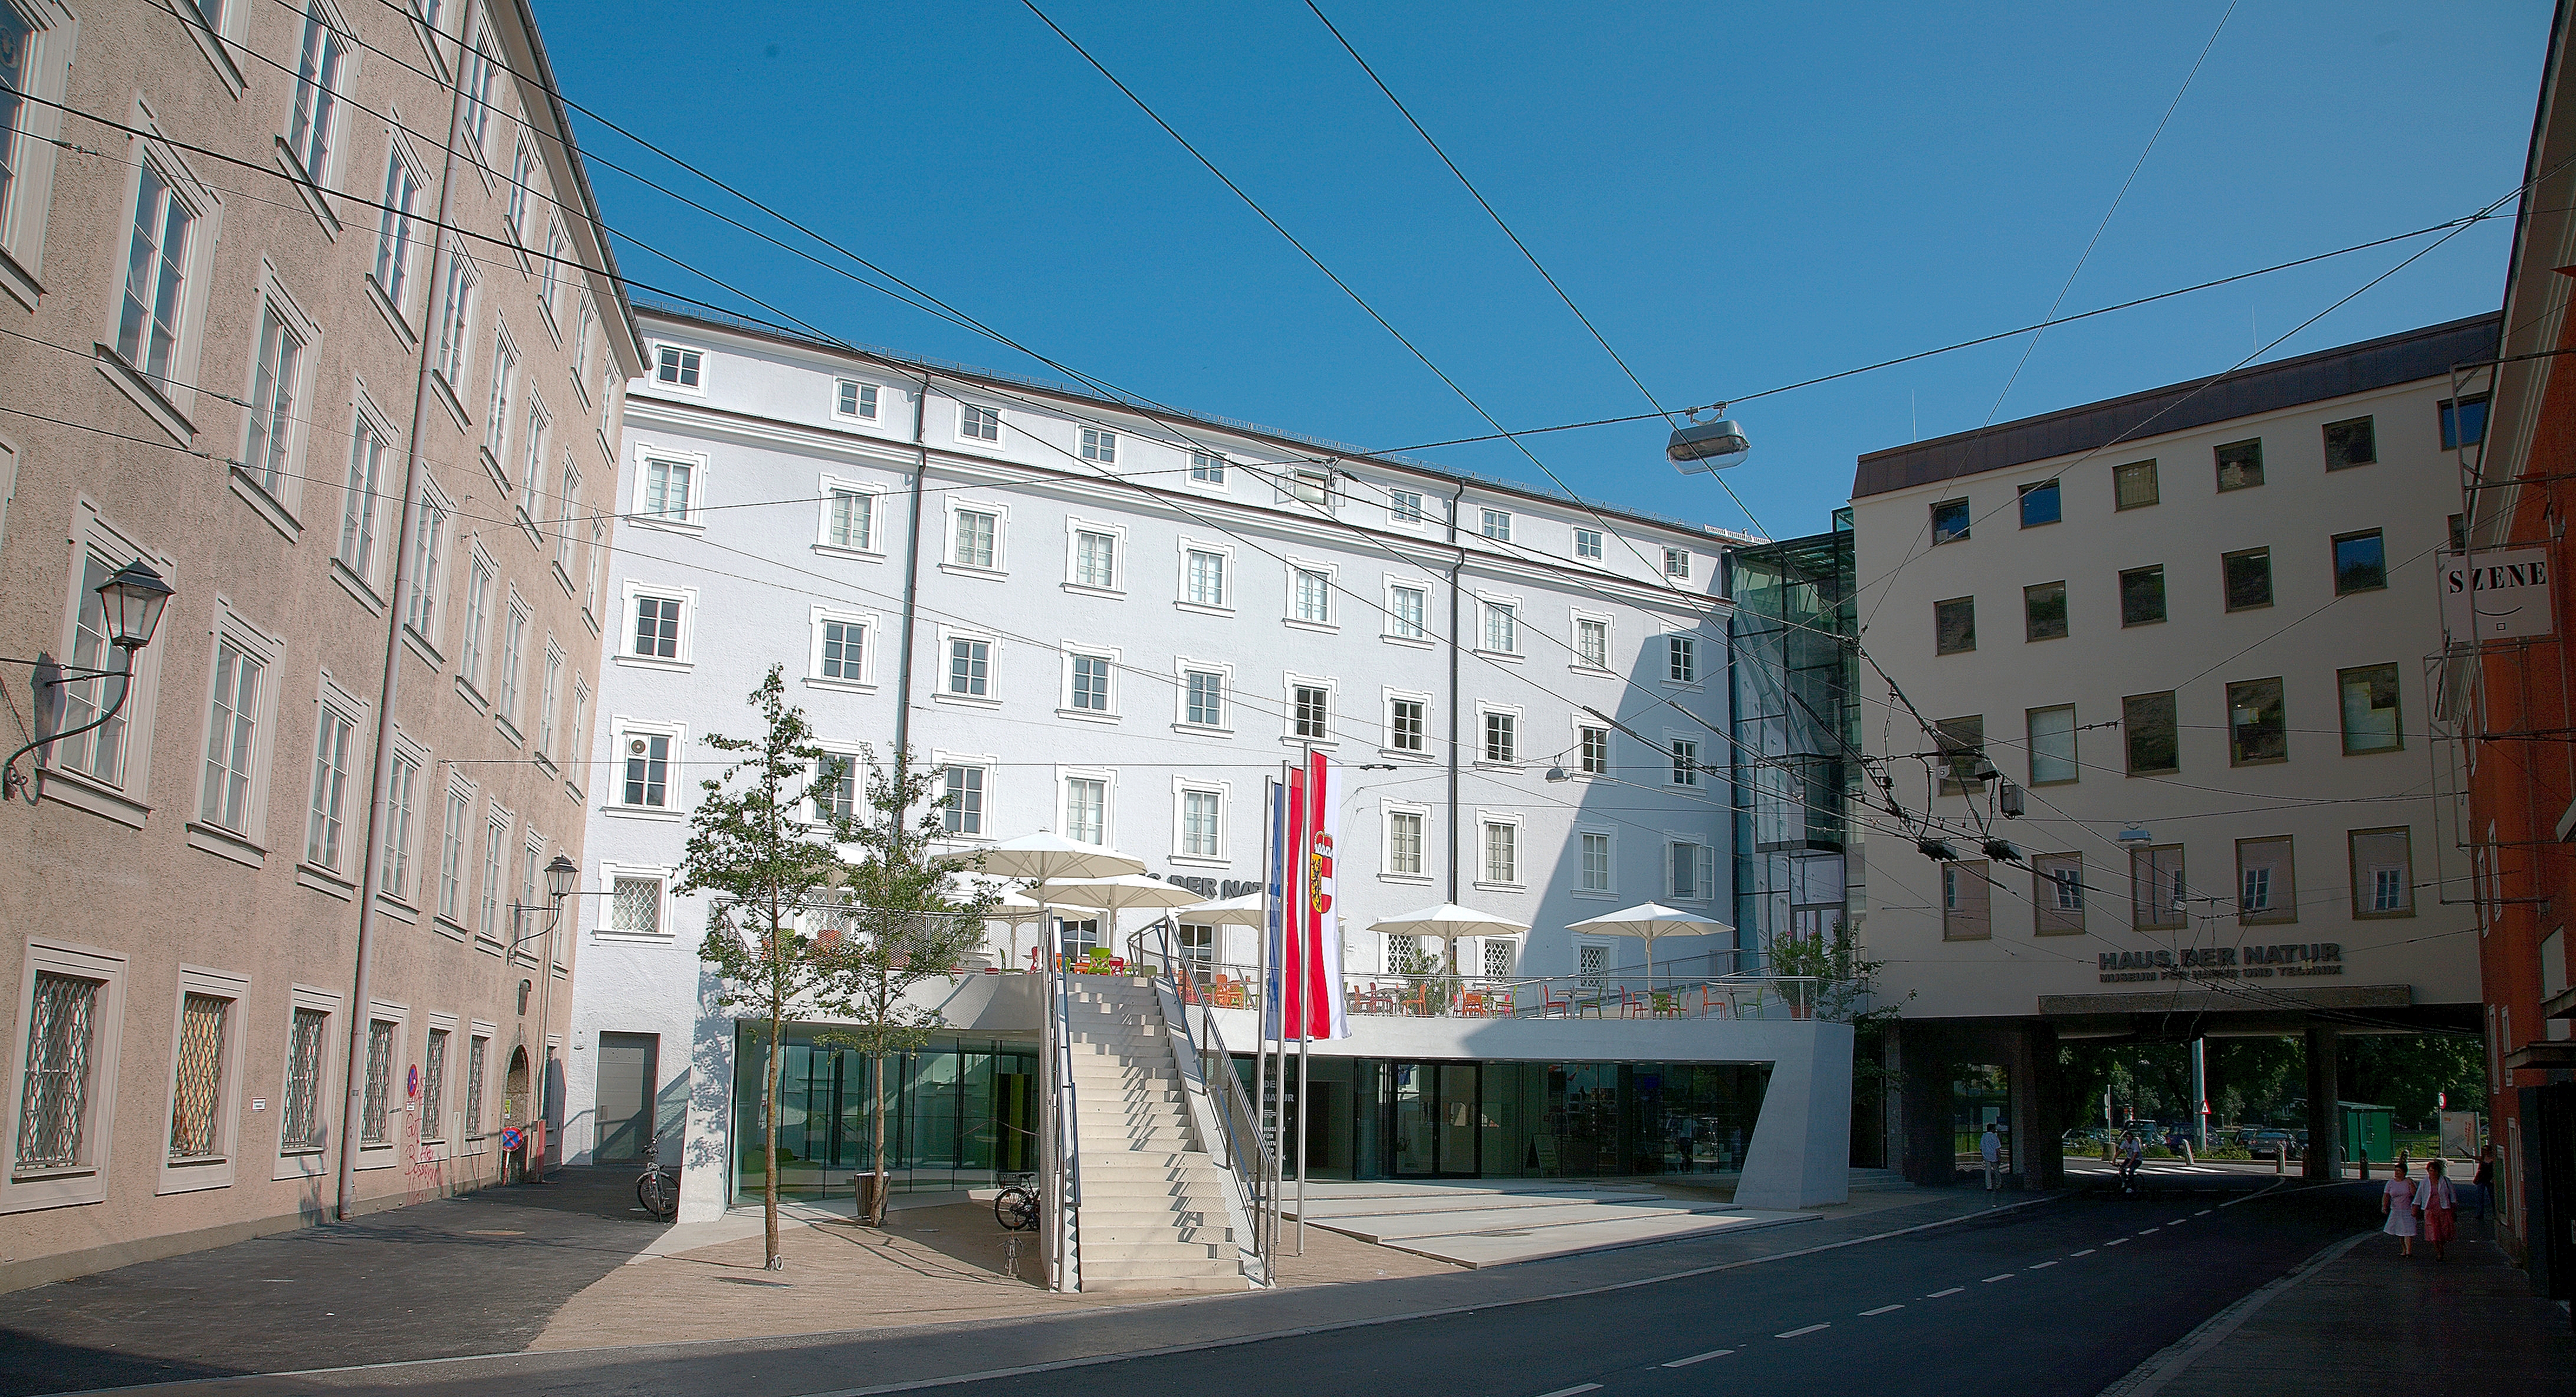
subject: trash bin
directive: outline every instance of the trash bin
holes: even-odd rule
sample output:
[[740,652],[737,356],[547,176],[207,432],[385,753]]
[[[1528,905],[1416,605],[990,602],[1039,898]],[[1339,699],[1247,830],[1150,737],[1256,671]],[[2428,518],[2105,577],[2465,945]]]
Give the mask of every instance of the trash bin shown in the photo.
[[856,1203],[855,1216],[860,1219],[872,1218],[876,1213],[884,1175],[872,1171],[864,1172],[854,1172],[851,1176],[851,1185]]

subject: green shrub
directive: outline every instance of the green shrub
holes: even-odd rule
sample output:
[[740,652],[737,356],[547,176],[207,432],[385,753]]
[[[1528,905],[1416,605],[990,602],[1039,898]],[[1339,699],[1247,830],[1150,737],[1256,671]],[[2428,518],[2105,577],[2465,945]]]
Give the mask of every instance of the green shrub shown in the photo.
[[2253,1157],[2251,1151],[2242,1146],[2226,1146],[2211,1150],[2204,1158],[2227,1161],[2250,1161]]
[[2150,1144],[2145,1147],[2142,1153],[2144,1158],[2151,1159],[2172,1159],[2177,1157],[2173,1152],[2165,1146],[2160,1144]]

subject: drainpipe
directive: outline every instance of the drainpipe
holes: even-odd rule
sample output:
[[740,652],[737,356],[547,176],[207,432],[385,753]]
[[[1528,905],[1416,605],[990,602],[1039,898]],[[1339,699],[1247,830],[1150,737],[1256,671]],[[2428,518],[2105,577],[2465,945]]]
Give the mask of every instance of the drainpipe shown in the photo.
[[910,714],[913,702],[913,675],[922,514],[926,483],[927,456],[924,432],[927,399],[930,391],[930,375],[924,373],[916,403],[914,442],[917,460],[909,505],[907,564],[900,621],[900,644],[898,664],[898,708],[895,716],[894,743],[899,772],[908,759]]
[[[401,634],[416,582],[412,568],[413,540],[425,472],[420,435],[429,400],[436,317],[443,275],[451,275],[453,258],[442,258],[457,173],[457,147],[464,103],[464,40],[460,40],[436,224],[440,237],[433,242],[413,411],[408,434],[403,503],[394,540],[396,565],[390,601],[369,790],[347,1052],[344,1061],[344,1104],[338,1150],[335,1213],[343,1221],[354,1217],[355,1159],[353,1148],[363,1109],[364,1058],[370,1021],[372,945],[378,915],[376,904],[383,872],[380,830],[388,797],[393,751],[393,720],[403,648]],[[539,1100],[543,1099],[543,1065],[539,1069]]]
[[1459,542],[1459,519],[1465,484],[1462,479],[1452,494],[1447,523],[1448,542],[1455,552],[1449,578],[1449,615],[1446,796],[1447,812],[1447,840],[1446,901],[1457,903],[1460,893],[1460,697],[1461,611],[1460,580],[1467,554]]

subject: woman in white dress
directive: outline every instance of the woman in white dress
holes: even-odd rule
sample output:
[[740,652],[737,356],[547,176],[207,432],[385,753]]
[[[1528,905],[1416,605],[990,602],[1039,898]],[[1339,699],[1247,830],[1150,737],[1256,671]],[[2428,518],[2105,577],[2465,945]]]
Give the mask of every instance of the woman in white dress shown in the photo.
[[2403,1238],[2402,1255],[2411,1256],[2413,1242],[2418,1233],[2418,1221],[2414,1205],[2415,1187],[2407,1178],[2407,1164],[2402,1159],[2396,1163],[2395,1173],[2383,1190],[2382,1207],[2386,1217],[2383,1232]]

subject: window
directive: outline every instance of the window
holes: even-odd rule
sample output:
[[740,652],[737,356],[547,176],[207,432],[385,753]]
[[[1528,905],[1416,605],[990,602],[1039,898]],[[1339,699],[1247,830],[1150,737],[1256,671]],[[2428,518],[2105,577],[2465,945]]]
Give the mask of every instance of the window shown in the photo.
[[1213,486],[1223,486],[1226,482],[1226,460],[1222,456],[1193,450],[1190,454],[1189,479],[1194,483]]
[[1962,597],[1935,602],[1935,627],[1936,655],[1972,652],[1976,647],[1974,597]]
[[873,420],[878,416],[879,386],[840,379],[836,384],[835,410],[841,416]]
[[1426,619],[1427,593],[1424,588],[1400,586],[1390,587],[1389,634],[1398,638],[1419,640],[1427,638]]
[[1483,606],[1483,650],[1496,653],[1517,653],[1517,624],[1516,607],[1510,603],[1486,602]]
[[1574,623],[1576,659],[1579,666],[1592,669],[1608,669],[1609,621],[1599,619],[1578,617]]
[[1423,496],[1419,492],[1389,489],[1389,512],[1391,520],[1398,523],[1417,524],[1425,521]]
[[386,790],[383,891],[399,901],[410,901],[411,871],[410,854],[415,812],[415,792],[421,763],[409,753],[396,749]]
[[2349,836],[2354,916],[2358,918],[2407,917],[2415,914],[2411,868],[2411,832],[2406,826],[2352,831]]
[[566,748],[562,756],[566,766],[573,769],[572,784],[578,787],[587,768],[586,732],[591,696],[591,691],[586,679],[577,674],[574,681],[572,706]]
[[529,613],[515,593],[510,600],[502,627],[502,643],[496,689],[496,708],[500,716],[514,725],[520,721],[519,697]]
[[261,324],[246,422],[243,466],[272,498],[287,499],[290,473],[289,448],[295,437],[297,393],[304,344],[271,301],[262,303]]
[[679,653],[679,639],[683,602],[678,598],[643,596],[637,599],[633,655],[647,658],[676,659]]
[[[647,458],[643,513],[656,519],[672,522],[691,522],[693,503],[691,496],[694,468],[691,463],[669,459]],[[532,418],[532,430],[541,424]]]
[[469,579],[464,630],[461,640],[460,673],[467,683],[479,690],[484,682],[483,665],[487,649],[484,639],[489,619],[489,606],[495,583],[494,563],[477,548],[469,559]]
[[825,618],[820,624],[821,651],[817,668],[819,677],[860,683],[864,677],[865,643],[865,623]]
[[659,878],[619,876],[612,881],[611,929],[621,933],[651,935],[660,933],[663,884]]
[[2177,712],[2174,693],[2168,692],[2124,697],[2122,701],[2122,726],[2126,747],[2127,773],[2133,776],[2179,771]]
[[472,803],[471,791],[451,784],[446,796],[439,866],[439,886],[435,914],[448,921],[457,923],[463,914]]
[[1990,895],[1986,860],[1944,862],[1940,865],[1942,884],[1943,940],[1987,939],[1991,936]]
[[2335,574],[2335,590],[2338,596],[2385,588],[2387,584],[2383,534],[2379,529],[2336,536],[2332,539]]
[[2155,460],[2148,460],[2116,466],[2113,472],[2116,511],[2156,505],[2159,501],[2158,477]]
[[357,721],[326,700],[321,706],[308,825],[306,861],[316,867],[336,871],[341,867],[345,811]]
[[344,495],[343,521],[336,556],[342,565],[362,581],[371,581],[381,503],[379,493],[388,446],[386,435],[368,414],[361,412],[356,418]]
[[2167,620],[2165,571],[2161,564],[2122,571],[2119,575],[2123,627],[2157,623]]
[[481,1138],[483,1088],[490,1038],[478,1033],[470,1038],[467,1063],[465,1111],[462,1118],[464,1135],[476,1141]]
[[1069,658],[1069,707],[1077,711],[1105,714],[1111,712],[1111,684],[1112,662],[1108,657],[1073,653]]
[[1970,501],[1965,498],[1934,503],[1931,508],[1932,542],[1938,545],[1969,538],[1971,527]]
[[2068,633],[2068,616],[2066,586],[2063,581],[2057,581],[2024,587],[2026,641],[2037,641],[2067,637]]
[[[55,742],[47,765],[57,770],[70,770],[120,788],[124,785],[123,766],[129,723],[140,716],[141,694],[122,711],[89,731]],[[104,602],[98,592],[117,568],[92,551],[85,554],[74,620],[71,667],[103,671],[112,668]],[[82,680],[61,686],[64,710],[56,731],[69,731],[99,720],[110,701],[105,692],[108,678]]]
[[293,102],[284,144],[300,162],[305,178],[318,185],[328,185],[332,125],[335,115],[336,89],[348,42],[325,18],[318,2],[307,13],[301,45]]
[[226,1051],[235,999],[218,995],[189,992],[182,995],[177,1050],[174,1066],[168,1160],[177,1163],[211,1159],[223,1153],[223,1096],[226,1079]]
[[509,824],[505,817],[496,812],[487,816],[485,848],[480,885],[478,932],[483,939],[496,941],[500,939],[500,912],[502,893],[502,869]]
[[97,1153],[88,1137],[98,1114],[92,1098],[96,1088],[94,1054],[99,1039],[108,982],[41,969],[35,975],[28,1005],[24,1071],[14,1161],[14,1172],[95,1165]]
[[1663,550],[1663,571],[1668,578],[1687,579],[1691,576],[1691,554],[1685,549],[1668,547]]
[[2214,448],[2218,490],[2222,493],[2245,488],[2257,487],[2264,483],[2262,445],[2260,438],[2219,445]]
[[2400,719],[2399,666],[2391,663],[2338,671],[2343,752],[2348,755],[2398,750],[2404,745]]
[[478,159],[488,148],[487,139],[493,107],[492,98],[497,72],[494,56],[500,51],[488,28],[478,25],[473,39],[462,59],[464,70],[460,85],[465,106],[464,125]]
[[2491,401],[2487,395],[2482,394],[2454,400],[2442,400],[2438,406],[2442,450],[2455,450],[2464,445],[2482,443]]
[[1105,464],[1114,464],[1116,460],[1117,438],[1114,432],[1092,428],[1082,428],[1080,434],[1080,455],[1082,459]]
[[699,350],[669,345],[657,346],[655,377],[657,383],[688,389],[701,388],[702,354]]
[[951,763],[942,768],[940,808],[943,829],[946,833],[973,836],[983,833],[985,768]]
[[1518,826],[1510,823],[1488,821],[1482,825],[1482,883],[1510,885],[1519,883],[1518,849],[1517,842]]
[[1299,568],[1294,573],[1293,615],[1296,620],[1318,624],[1329,624],[1331,620],[1330,579],[1327,573]]
[[952,638],[949,644],[949,660],[947,693],[975,697],[990,696],[990,642],[982,639]]
[[1579,770],[1585,775],[1606,775],[1609,771],[1610,733],[1605,727],[1583,726],[1578,729],[1578,750]]
[[2029,758],[2029,784],[2033,787],[2077,781],[2079,774],[2077,761],[2076,710],[2071,704],[2027,710],[2026,714]]
[[1213,791],[1184,790],[1181,794],[1182,809],[1180,855],[1215,859],[1220,853],[1220,794]]
[[403,148],[397,143],[389,152],[372,273],[378,287],[398,310],[404,305],[412,256],[414,210],[426,181],[409,160]]
[[1715,896],[1714,850],[1708,845],[1692,841],[1673,840],[1666,843],[1667,894],[1675,901],[1707,901]]
[[540,267],[540,308],[552,324],[559,315],[557,308],[557,292],[561,270],[569,244],[560,221],[550,221],[545,251]]
[[592,337],[591,330],[596,317],[590,296],[585,292],[579,297],[577,330],[568,343],[572,356],[571,372],[576,392],[580,392],[580,381],[587,375],[587,357]]
[[362,1090],[360,1142],[362,1146],[385,1146],[391,1143],[389,1110],[395,1051],[396,1024],[383,1020],[371,1020],[368,1028],[365,1071]]
[[2236,840],[2238,913],[2241,924],[2291,923],[2299,920],[2290,836]]
[[421,1135],[425,1142],[445,1140],[443,1111],[448,1041],[452,1035],[449,1030],[431,1029],[427,1034],[424,1054],[421,1091]]
[[951,563],[958,566],[988,570],[995,568],[995,543],[998,515],[992,512],[960,509],[953,512]]
[[1988,770],[1982,715],[1968,715],[1941,720],[1935,724],[1935,745],[1939,756],[1940,794],[1959,794],[1982,786],[1982,774]]
[[252,774],[256,757],[263,662],[246,653],[227,636],[217,636],[212,697],[209,715],[205,771],[200,800],[200,821],[243,836],[250,833]]
[[2034,932],[2039,935],[2080,934],[2084,931],[2085,894],[2081,854],[2075,853],[2033,855],[2031,861],[2034,878]]
[[1065,780],[1065,809],[1066,837],[1077,842],[1099,845],[1106,843],[1106,780],[1100,778],[1070,777]]
[[2268,547],[2223,554],[2222,561],[2227,611],[2234,611],[2264,607],[2273,604],[2271,565]]
[[1578,528],[1573,531],[1573,556],[1579,559],[1599,561],[1604,558],[1604,541],[1602,531]]
[[466,253],[459,247],[451,247],[439,316],[439,335],[435,366],[452,391],[458,391],[463,382],[467,359],[474,296],[479,280]]
[[1490,979],[1501,979],[1509,977],[1513,973],[1514,957],[1514,942],[1506,938],[1486,938],[1482,944],[1483,974]]
[[1511,539],[1512,517],[1509,512],[1492,509],[1481,509],[1480,533],[1487,538],[1508,543]]
[[525,218],[531,183],[535,176],[536,158],[532,147],[523,138],[515,150],[506,194],[504,214],[505,228],[513,245],[523,245],[527,242]]
[[2374,463],[2376,459],[2374,419],[2370,415],[2324,424],[2323,431],[2326,470],[2331,471]]
[[622,800],[626,806],[653,809],[667,809],[671,736],[658,733],[631,733],[627,735]]
[[569,581],[576,533],[578,504],[581,476],[567,455],[560,478],[559,517],[548,522],[555,536],[555,566]]
[[1609,948],[1605,943],[1577,944],[1578,985],[1587,992],[1598,993],[1603,990],[1609,961]]
[[814,820],[822,822],[846,821],[855,815],[857,800],[857,762],[848,755],[827,755],[816,760],[810,791]]
[[1695,637],[1682,635],[1667,635],[1665,639],[1668,653],[1667,678],[1671,683],[1690,684],[1698,682]]
[[2060,483],[2057,479],[2021,485],[2018,498],[2021,527],[2028,528],[2060,522],[2062,517]]
[[1423,753],[1426,746],[1426,701],[1412,698],[1391,698],[1389,702],[1388,746],[1395,751]]
[[1325,740],[1329,738],[1328,723],[1330,707],[1330,690],[1324,686],[1296,685],[1292,687],[1292,735],[1300,739]]
[[414,579],[406,608],[405,625],[424,640],[434,639],[436,614],[439,601],[439,564],[442,557],[447,510],[432,489],[424,489],[416,510],[412,549],[412,573]]
[[2184,847],[2178,844],[2132,850],[2133,927],[2140,930],[2184,928],[2187,924],[2189,890],[2185,875]]
[[1116,581],[1116,537],[1112,533],[1080,529],[1075,535],[1074,566],[1074,581],[1079,585],[1103,589],[1114,588]]
[[1000,420],[998,410],[967,404],[961,404],[959,433],[961,438],[989,442],[998,442]]
[[537,715],[535,750],[540,757],[551,760],[557,756],[555,741],[555,720],[559,705],[564,654],[549,636],[543,664],[539,709]]
[[1302,465],[1292,467],[1285,483],[1289,498],[1320,507],[1330,509],[1333,475],[1328,468],[1321,466]]
[[1183,722],[1189,725],[1213,728],[1224,727],[1225,708],[1223,696],[1224,678],[1222,672],[1191,670],[1184,673],[1185,688]]
[[2231,765],[2239,766],[2287,760],[2287,743],[2282,680],[2274,678],[2228,684],[2226,692],[2231,738]]
[[149,158],[141,162],[116,349],[129,367],[166,386],[172,370],[186,294],[186,281],[195,215]]
[[1401,876],[1420,876],[1424,869],[1425,829],[1426,815],[1417,812],[1390,811],[1387,816],[1387,834],[1385,872]]
[[1670,784],[1677,787],[1697,787],[1700,783],[1701,766],[1699,754],[1699,744],[1695,739],[1669,739],[1671,758],[1671,771]]
[[281,1152],[318,1152],[326,1146],[328,1126],[323,1107],[323,1082],[329,1014],[317,1009],[298,1007],[293,1011],[287,1057],[287,1077],[281,1105]]
[[1184,597],[1193,605],[1220,608],[1226,606],[1225,580],[1225,556],[1220,553],[1195,549],[1186,551]]
[[1612,891],[1612,836],[1606,833],[1580,832],[1577,837],[1578,853],[1577,892],[1608,893]]
[[1482,760],[1489,763],[1511,763],[1517,760],[1517,716],[1509,713],[1487,712],[1482,715],[1483,747]]

